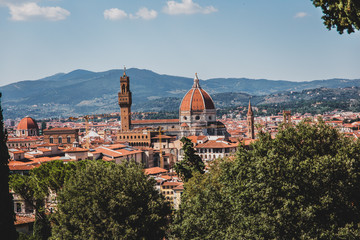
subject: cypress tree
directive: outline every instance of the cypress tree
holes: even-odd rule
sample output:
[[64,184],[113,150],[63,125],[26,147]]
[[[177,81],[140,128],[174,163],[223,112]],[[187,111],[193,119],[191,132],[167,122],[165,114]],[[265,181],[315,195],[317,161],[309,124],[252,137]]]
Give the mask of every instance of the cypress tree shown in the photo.
[[15,217],[13,209],[12,195],[9,192],[9,169],[8,164],[10,156],[9,155],[7,145],[6,147],[7,136],[6,132],[4,128],[3,118],[1,104],[1,92],[0,94],[0,231],[2,236],[6,236],[6,239],[17,239],[18,234],[17,233],[14,225],[14,221]]

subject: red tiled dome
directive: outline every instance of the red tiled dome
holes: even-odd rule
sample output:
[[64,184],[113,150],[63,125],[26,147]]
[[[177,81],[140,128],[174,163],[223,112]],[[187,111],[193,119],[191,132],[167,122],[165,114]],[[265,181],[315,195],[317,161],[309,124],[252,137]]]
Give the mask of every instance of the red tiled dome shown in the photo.
[[180,106],[180,111],[202,111],[206,109],[215,109],[215,106],[213,101],[209,94],[204,90],[200,87],[198,78],[196,76],[193,87],[190,89],[184,97]]
[[26,117],[24,118],[23,118],[20,122],[17,127],[17,130],[23,130],[34,129],[38,130],[38,126],[35,120],[30,117]]

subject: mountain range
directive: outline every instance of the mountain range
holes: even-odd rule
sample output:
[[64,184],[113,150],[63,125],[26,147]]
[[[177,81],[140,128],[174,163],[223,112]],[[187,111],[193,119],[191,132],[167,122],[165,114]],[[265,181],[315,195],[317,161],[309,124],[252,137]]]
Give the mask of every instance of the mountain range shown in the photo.
[[[69,73],[59,73],[42,79],[17,82],[0,87],[0,91],[3,95],[2,101],[5,118],[21,118],[28,115],[38,118],[42,118],[62,116],[66,117],[86,114],[114,112],[119,111],[119,107],[117,103],[117,94],[120,85],[119,81],[124,71],[115,69],[103,72],[93,72],[85,70],[76,70]],[[249,98],[254,98],[254,104],[262,104],[273,101],[284,101],[276,97],[270,97],[283,92],[300,92],[306,89],[314,89],[323,88],[332,89],[352,87],[360,87],[360,79],[333,79],[296,82],[280,80],[279,81],[263,79],[233,78],[215,78],[206,80],[200,80],[200,84],[213,98],[217,107],[225,107],[231,105],[241,105],[246,103]],[[133,100],[132,111],[147,111],[176,110],[179,106],[181,99],[193,84],[193,78],[165,75],[159,74],[149,70],[131,68],[125,72],[130,78],[130,88],[132,92]]]

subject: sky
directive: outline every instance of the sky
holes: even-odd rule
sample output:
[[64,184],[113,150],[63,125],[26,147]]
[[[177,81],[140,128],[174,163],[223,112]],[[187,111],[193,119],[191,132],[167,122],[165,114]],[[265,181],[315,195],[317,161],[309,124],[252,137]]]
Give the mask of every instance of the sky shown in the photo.
[[149,69],[157,73],[188,77],[193,77],[196,71],[202,80],[220,77],[228,77],[299,81],[304,81],[335,78],[360,79],[360,32],[340,35],[335,29],[330,31],[325,28],[321,19],[321,10],[313,6],[311,0],[151,0],[0,0],[0,86],[23,80],[35,80],[61,72],[65,73],[78,69],[83,69],[97,72],[126,67],[131,68]]

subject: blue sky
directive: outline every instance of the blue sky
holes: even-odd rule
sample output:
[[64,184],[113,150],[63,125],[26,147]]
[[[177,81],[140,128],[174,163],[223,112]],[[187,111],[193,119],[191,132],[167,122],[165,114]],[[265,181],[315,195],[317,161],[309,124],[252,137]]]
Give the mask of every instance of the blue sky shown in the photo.
[[76,69],[84,69],[94,71],[104,71],[125,66],[152,70],[161,74],[165,74],[192,77],[196,71],[201,79],[221,77],[240,77],[298,81],[334,78],[360,78],[360,33],[339,35],[335,30],[329,31],[324,27],[321,18],[321,11],[313,6],[310,0],[172,0],[126,0],[0,0],[0,86],[16,81],[37,79],[60,72],[69,72]]

